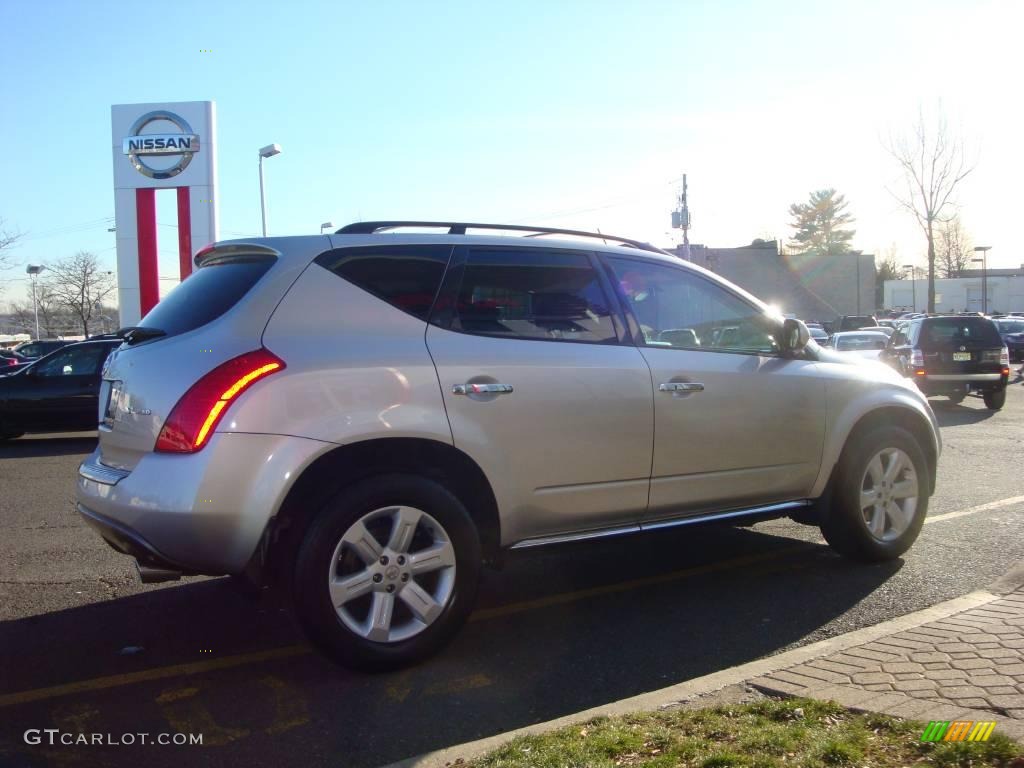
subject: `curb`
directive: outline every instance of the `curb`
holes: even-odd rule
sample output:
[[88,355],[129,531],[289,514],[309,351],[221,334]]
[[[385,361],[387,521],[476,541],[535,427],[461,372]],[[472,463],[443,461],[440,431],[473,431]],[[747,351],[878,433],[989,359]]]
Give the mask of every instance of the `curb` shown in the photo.
[[[475,759],[519,736],[536,734],[587,721],[600,716],[613,716],[658,709],[813,660],[818,657],[847,649],[985,605],[1000,598],[996,593],[980,590],[900,617],[727,669],[658,690],[610,703],[541,723],[534,724],[478,740],[434,751],[388,764],[385,768],[445,768],[460,759],[465,761]],[[865,711],[860,705],[880,697],[877,693],[839,686],[830,686],[820,692],[851,709]],[[992,718],[992,712],[980,712],[973,718],[969,709],[955,709],[954,715],[962,715],[964,719],[983,720]],[[944,718],[946,709],[954,709],[938,703],[929,703],[928,712],[936,712]],[[755,687],[789,696],[793,692],[769,688],[758,681]],[[907,697],[907,702],[886,702],[895,705],[918,701]],[[1024,578],[1024,568],[1018,573],[1012,573]],[[913,718],[914,714],[902,715]]]

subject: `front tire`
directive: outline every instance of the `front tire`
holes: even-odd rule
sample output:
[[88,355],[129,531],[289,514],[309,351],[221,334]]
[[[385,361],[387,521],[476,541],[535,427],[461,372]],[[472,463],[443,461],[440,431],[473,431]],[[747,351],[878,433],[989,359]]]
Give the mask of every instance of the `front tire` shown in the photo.
[[1005,404],[1006,392],[1005,387],[997,390],[983,392],[983,396],[986,407],[991,410],[1001,410]]
[[835,490],[830,507],[823,512],[821,530],[828,544],[842,555],[862,561],[881,561],[895,559],[905,552],[917,538],[927,513],[929,491],[928,468],[924,453],[913,436],[904,429],[893,426],[878,426],[853,438],[844,449],[837,468]]
[[463,504],[440,484],[419,476],[392,474],[369,478],[343,489],[324,507],[309,528],[298,553],[293,590],[297,617],[313,643],[333,659],[349,667],[370,671],[384,671],[406,666],[438,651],[464,623],[475,601],[482,559],[478,532]]

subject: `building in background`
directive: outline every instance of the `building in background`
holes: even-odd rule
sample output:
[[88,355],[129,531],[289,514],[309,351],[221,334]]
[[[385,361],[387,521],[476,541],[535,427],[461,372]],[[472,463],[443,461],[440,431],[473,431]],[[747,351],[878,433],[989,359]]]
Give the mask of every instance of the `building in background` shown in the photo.
[[[963,270],[961,278],[935,279],[935,312],[983,312],[984,275],[981,269]],[[1024,311],[1024,265],[1017,269],[989,268],[987,274],[988,312],[999,312]],[[884,308],[925,312],[927,307],[927,279],[925,270],[917,270],[917,280],[886,280],[883,289]]]
[[874,314],[876,272],[873,254],[851,253],[826,257],[780,253],[777,241],[755,240],[751,245],[735,248],[711,248],[701,245],[666,249],[682,258],[718,274],[786,313],[807,320],[831,321],[842,315]]

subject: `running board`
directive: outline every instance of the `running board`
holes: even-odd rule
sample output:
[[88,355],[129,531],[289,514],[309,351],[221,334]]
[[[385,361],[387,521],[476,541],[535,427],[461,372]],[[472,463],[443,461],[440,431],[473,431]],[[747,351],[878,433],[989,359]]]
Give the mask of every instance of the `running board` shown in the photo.
[[765,506],[723,512],[719,512],[620,527],[526,539],[512,545],[509,549],[521,549],[622,535],[722,520],[734,518],[775,514],[811,506],[812,502],[807,500],[774,504]]

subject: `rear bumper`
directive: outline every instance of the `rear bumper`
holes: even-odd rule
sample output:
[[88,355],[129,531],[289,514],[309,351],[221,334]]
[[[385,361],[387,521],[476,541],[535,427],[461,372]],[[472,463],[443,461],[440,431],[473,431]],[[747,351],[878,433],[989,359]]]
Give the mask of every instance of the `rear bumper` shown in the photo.
[[206,447],[194,454],[146,453],[130,472],[109,469],[99,462],[99,448],[80,467],[76,495],[80,513],[117,550],[136,557],[144,565],[190,573],[214,575],[242,573],[252,557],[267,526],[279,508],[291,486],[310,462],[331,444],[297,437],[259,434],[215,433]]
[[187,568],[165,556],[155,547],[136,531],[126,526],[93,511],[79,503],[76,510],[88,524],[95,529],[112,548],[120,553],[134,557],[141,566],[176,571],[182,574],[192,573]]
[[990,391],[1002,389],[1006,386],[1008,377],[1000,373],[976,373],[974,374],[931,374],[914,378],[920,389],[927,394],[933,394],[952,393],[972,391]]

